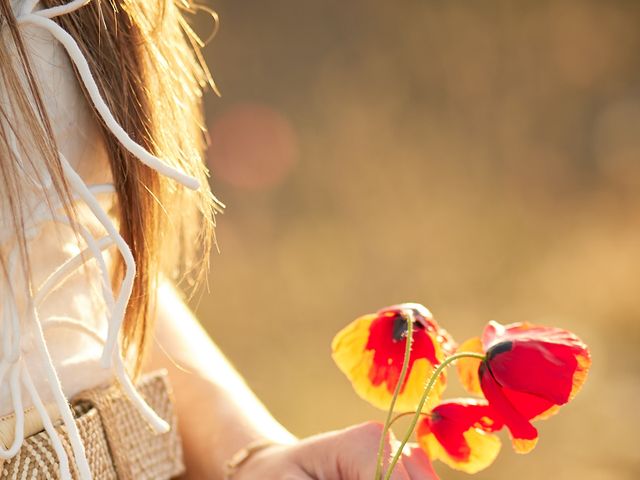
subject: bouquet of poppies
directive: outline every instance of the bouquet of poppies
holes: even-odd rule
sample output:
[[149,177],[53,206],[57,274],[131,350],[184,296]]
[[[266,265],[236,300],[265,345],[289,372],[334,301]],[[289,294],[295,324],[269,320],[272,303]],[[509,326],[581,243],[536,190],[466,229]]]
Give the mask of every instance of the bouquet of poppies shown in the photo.
[[[333,358],[360,396],[375,406],[388,411],[378,455],[378,469],[375,480],[388,479],[400,457],[402,450],[415,431],[419,445],[432,460],[438,459],[455,469],[475,473],[489,466],[499,453],[501,443],[495,432],[507,428],[515,452],[526,453],[534,449],[539,433],[532,423],[555,414],[561,406],[573,399],[585,381],[591,361],[588,348],[576,335],[566,330],[523,323],[503,325],[491,320],[479,337],[469,339],[458,346],[446,330],[440,327],[426,308],[419,304],[407,303],[385,308],[374,314],[367,314],[357,319],[337,334],[332,343]],[[405,415],[413,416],[410,426],[385,472],[383,454],[384,437],[394,420]],[[441,398],[447,382],[446,366],[455,364],[459,378],[465,388],[474,397],[446,400]]]

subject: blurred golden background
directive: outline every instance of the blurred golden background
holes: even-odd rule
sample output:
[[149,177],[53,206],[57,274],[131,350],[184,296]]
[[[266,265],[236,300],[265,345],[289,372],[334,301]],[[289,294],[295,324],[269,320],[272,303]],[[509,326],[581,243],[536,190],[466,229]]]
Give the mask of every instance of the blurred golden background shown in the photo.
[[[478,334],[490,318],[506,323],[525,320],[572,329],[591,346],[594,365],[583,392],[558,416],[537,424],[542,435],[534,453],[523,457],[512,452],[507,440],[497,462],[475,479],[623,480],[640,478],[640,320],[640,1],[525,1],[447,2],[428,0],[394,2],[374,0],[303,2],[292,0],[252,1],[222,0],[209,4],[220,13],[221,29],[206,54],[223,97],[208,96],[206,106],[212,144],[209,154],[215,192],[229,207],[217,226],[221,253],[213,256],[209,288],[193,306],[210,333],[277,418],[299,436],[385,416],[359,399],[329,357],[332,335],[357,316],[399,301],[424,303],[459,342]],[[438,463],[443,479],[468,478]],[[463,393],[451,375],[450,397]]]

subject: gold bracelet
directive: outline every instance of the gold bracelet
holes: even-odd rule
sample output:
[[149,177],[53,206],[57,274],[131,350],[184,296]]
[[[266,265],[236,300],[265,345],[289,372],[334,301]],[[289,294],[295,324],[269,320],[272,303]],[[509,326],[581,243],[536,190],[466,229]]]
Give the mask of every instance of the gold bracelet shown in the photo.
[[259,451],[276,444],[275,442],[265,439],[259,439],[249,443],[249,444],[239,450],[228,460],[224,463],[223,476],[224,480],[231,480],[233,475],[237,472],[237,469],[251,457],[251,456]]

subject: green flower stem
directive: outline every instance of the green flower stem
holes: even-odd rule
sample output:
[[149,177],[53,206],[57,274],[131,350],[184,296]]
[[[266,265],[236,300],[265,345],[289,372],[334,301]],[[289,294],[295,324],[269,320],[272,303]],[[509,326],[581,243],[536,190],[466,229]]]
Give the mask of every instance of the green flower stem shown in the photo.
[[411,310],[404,311],[407,317],[407,339],[403,363],[400,375],[391,401],[381,437],[378,450],[376,467],[375,480],[380,480],[382,476],[383,459],[385,440],[391,424],[396,401],[405,380],[409,366],[411,349],[413,341],[413,330],[414,316]]
[[[398,420],[403,417],[415,415],[416,412],[412,411],[408,412],[405,412],[398,414],[394,417],[392,419],[390,423],[390,427]],[[422,416],[430,416],[430,414],[425,412],[420,412],[421,417]]]
[[482,360],[486,357],[482,354],[471,352],[460,352],[446,358],[434,371],[426,386],[411,423],[402,441],[393,458],[384,478],[384,480],[389,480],[394,469],[400,457],[405,446],[409,440],[416,426],[429,395],[438,377],[447,366],[453,362],[461,358],[476,358]]

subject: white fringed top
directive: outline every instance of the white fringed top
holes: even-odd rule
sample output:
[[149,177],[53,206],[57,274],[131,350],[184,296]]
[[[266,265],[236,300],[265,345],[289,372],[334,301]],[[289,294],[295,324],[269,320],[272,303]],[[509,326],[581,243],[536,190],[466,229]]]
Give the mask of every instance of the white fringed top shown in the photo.
[[[89,67],[75,40],[52,19],[83,7],[92,0],[73,0],[64,5],[46,9],[39,8],[38,0],[11,0],[21,33],[32,58],[34,71],[54,130],[64,174],[78,207],[80,228],[79,237],[68,227],[68,219],[61,208],[53,211],[41,201],[43,191],[55,205],[57,197],[48,182],[37,182],[23,169],[25,179],[39,194],[22,206],[28,214],[26,228],[35,284],[40,286],[26,300],[17,286],[21,280],[15,234],[8,229],[0,191],[0,244],[7,249],[11,285],[0,279],[0,416],[14,413],[14,431],[5,447],[0,436],[0,459],[9,459],[19,451],[25,436],[25,408],[32,406],[50,437],[60,462],[60,475],[63,480],[71,480],[69,461],[76,462],[81,480],[89,480],[91,476],[85,454],[67,399],[78,391],[98,385],[116,376],[130,398],[156,431],[166,431],[169,427],[139,396],[127,375],[118,349],[118,334],[123,321],[135,274],[135,266],[131,252],[107,212],[114,189],[111,184],[105,148],[71,67],[73,62],[97,112],[120,143],[144,164],[192,189],[200,188],[197,180],[173,168],[132,140],[117,122],[102,99]],[[109,275],[110,255],[121,255],[126,268],[122,284],[113,292]],[[53,426],[53,415],[60,418],[68,429],[74,458],[69,460]],[[17,159],[23,154],[15,138],[13,144]]]

